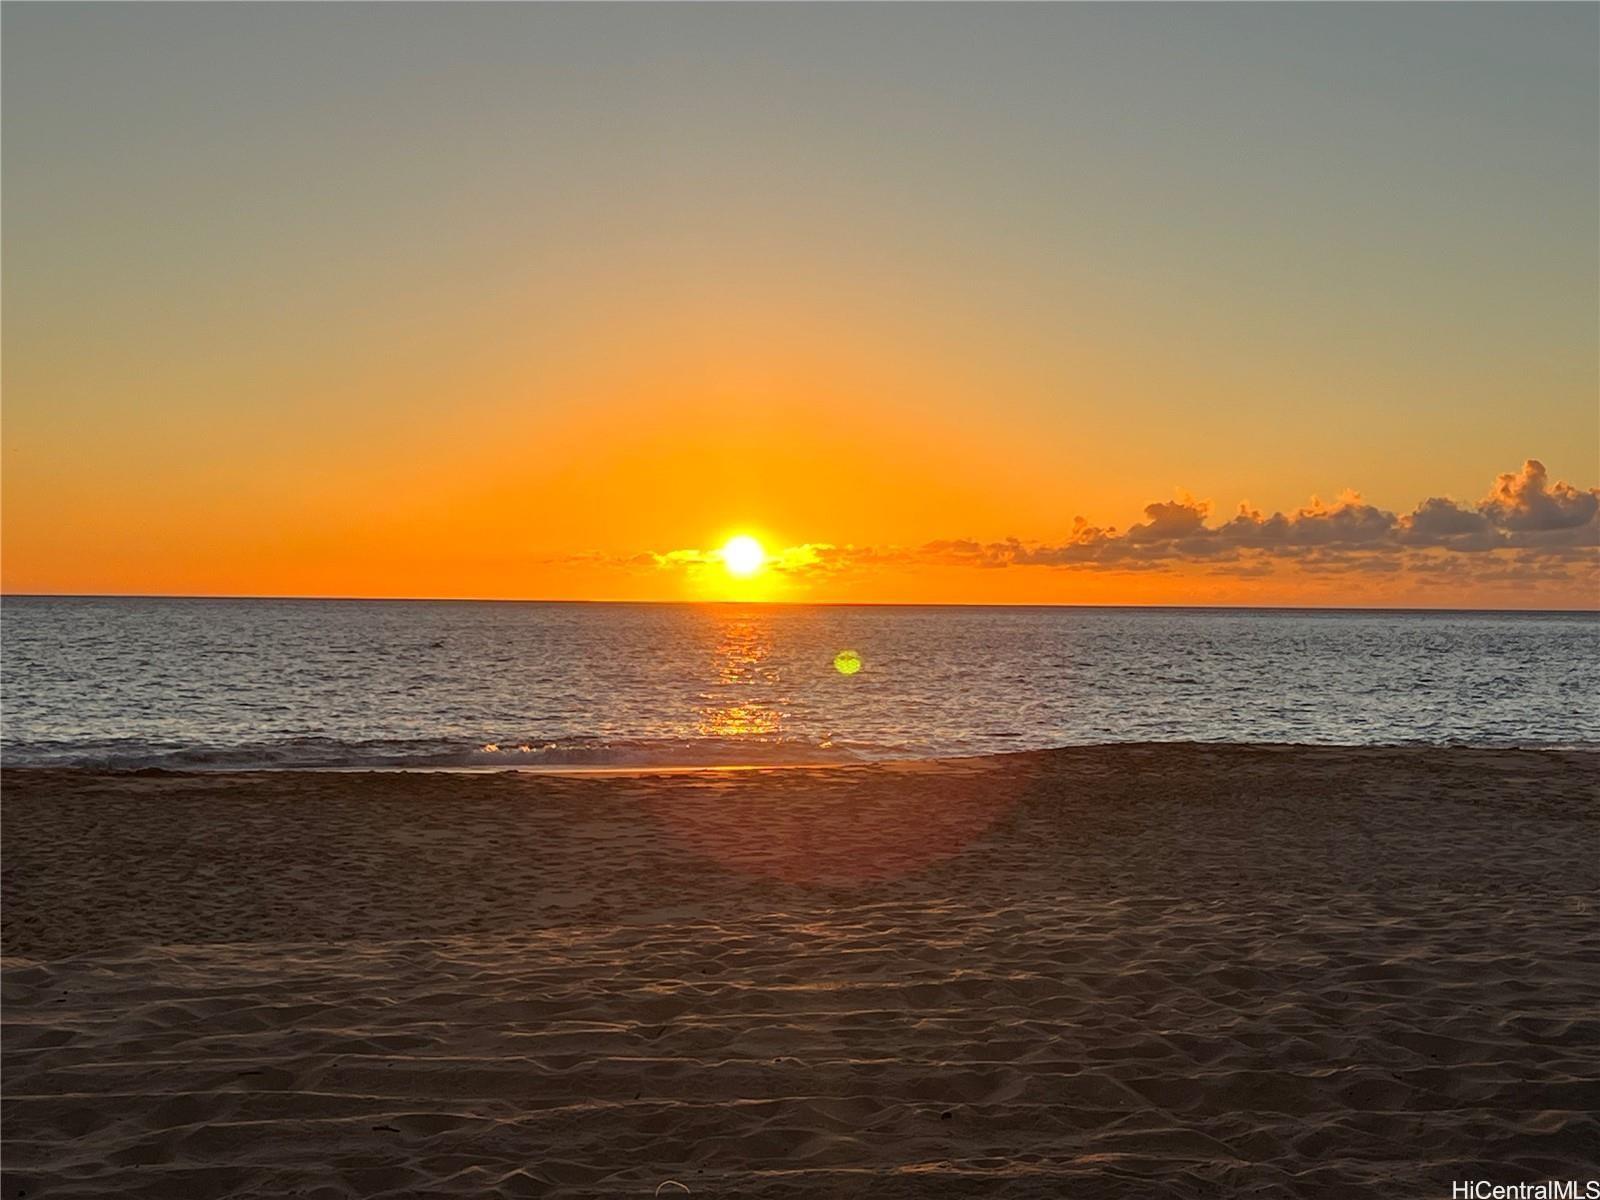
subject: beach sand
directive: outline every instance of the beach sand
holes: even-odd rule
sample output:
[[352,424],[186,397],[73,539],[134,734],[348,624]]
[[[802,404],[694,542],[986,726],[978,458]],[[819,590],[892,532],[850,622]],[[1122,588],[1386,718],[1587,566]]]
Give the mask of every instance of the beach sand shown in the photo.
[[1595,756],[1579,752],[1170,746],[1088,748],[941,763],[649,776],[298,773],[210,775],[14,770],[4,772],[4,1197],[653,1196],[694,1196],[1449,1197],[1451,1181],[1600,1177],[1600,810]]

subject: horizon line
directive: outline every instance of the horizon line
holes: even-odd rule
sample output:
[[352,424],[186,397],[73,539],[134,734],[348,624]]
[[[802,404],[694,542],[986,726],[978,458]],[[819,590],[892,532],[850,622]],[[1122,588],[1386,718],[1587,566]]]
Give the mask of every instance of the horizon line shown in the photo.
[[563,604],[653,606],[714,606],[940,608],[975,608],[1221,611],[1444,613],[1499,613],[1600,616],[1600,604],[1590,608],[1536,607],[1525,608],[1397,605],[1189,604],[1138,604],[1059,602],[886,601],[687,599],[664,600],[600,598],[581,599],[529,597],[308,595],[304,594],[0,592],[0,600],[131,600],[284,601],[339,603],[422,603]]

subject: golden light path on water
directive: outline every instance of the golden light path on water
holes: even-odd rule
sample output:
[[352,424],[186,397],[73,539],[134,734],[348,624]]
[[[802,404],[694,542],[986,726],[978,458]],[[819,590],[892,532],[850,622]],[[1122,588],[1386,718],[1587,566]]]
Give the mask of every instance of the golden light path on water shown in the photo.
[[712,667],[717,689],[704,695],[698,725],[701,735],[721,737],[779,736],[784,715],[780,706],[787,702],[781,690],[782,674],[770,662],[775,647],[765,621],[755,617],[737,616],[725,620],[715,649]]

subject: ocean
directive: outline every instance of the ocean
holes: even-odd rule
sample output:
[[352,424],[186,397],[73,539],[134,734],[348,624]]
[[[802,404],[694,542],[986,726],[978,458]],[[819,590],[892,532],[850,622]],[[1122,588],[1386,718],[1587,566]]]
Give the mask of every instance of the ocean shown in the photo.
[[1014,607],[570,604],[562,603],[7,597],[0,606],[0,753],[5,764],[191,768],[318,767],[602,767],[839,762],[991,753],[1062,745],[1138,741],[1569,746],[1600,744],[1600,616],[1589,614]]

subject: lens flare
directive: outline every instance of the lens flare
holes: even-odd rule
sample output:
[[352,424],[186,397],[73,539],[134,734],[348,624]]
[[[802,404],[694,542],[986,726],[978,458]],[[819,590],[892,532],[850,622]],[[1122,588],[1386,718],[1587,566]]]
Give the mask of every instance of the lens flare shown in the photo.
[[767,556],[759,542],[753,537],[742,535],[730,539],[721,550],[720,557],[727,571],[736,577],[746,578],[756,573],[765,564]]
[[851,650],[842,650],[834,657],[833,666],[840,674],[848,676],[859,672],[862,666],[862,660],[858,652]]

